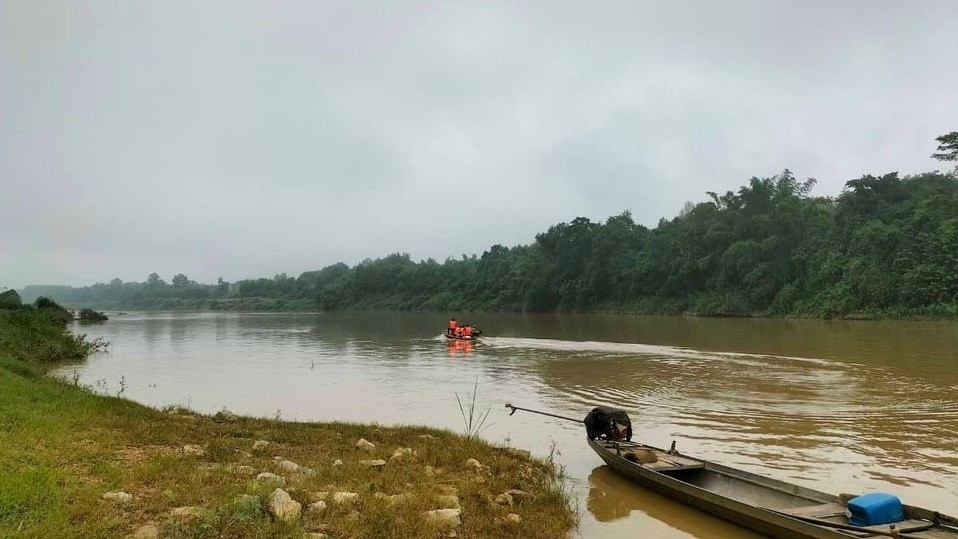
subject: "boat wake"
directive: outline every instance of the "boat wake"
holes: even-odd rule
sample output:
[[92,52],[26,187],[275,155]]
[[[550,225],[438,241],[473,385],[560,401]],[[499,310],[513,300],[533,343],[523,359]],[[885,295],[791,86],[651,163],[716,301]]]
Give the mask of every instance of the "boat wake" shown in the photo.
[[[821,365],[832,365],[837,363],[828,359],[799,357],[768,354],[761,354],[721,351],[708,351],[674,346],[637,343],[625,343],[590,341],[571,341],[548,339],[488,337],[483,340],[491,348],[510,348],[565,352],[581,352],[595,354],[605,357],[616,355],[624,355],[653,356],[660,359],[689,360],[705,360],[728,361],[747,364],[763,364],[768,360],[783,360]],[[845,361],[839,363],[844,366],[855,366],[856,364]]]

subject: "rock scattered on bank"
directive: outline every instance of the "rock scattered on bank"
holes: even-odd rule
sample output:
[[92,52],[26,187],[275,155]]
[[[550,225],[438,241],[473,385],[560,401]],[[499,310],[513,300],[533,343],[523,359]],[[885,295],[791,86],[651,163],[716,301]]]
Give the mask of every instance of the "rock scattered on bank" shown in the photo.
[[297,519],[301,516],[302,505],[292,499],[292,497],[282,489],[278,488],[270,495],[267,507],[270,513],[278,520],[289,522]]
[[116,491],[114,492],[108,492],[102,495],[102,499],[121,504],[129,503],[133,501],[133,496],[125,491]]

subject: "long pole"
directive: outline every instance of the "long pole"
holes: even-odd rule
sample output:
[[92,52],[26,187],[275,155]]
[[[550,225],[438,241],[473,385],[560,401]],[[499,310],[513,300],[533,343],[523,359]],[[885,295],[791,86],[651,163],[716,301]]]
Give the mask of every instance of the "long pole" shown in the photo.
[[566,420],[571,421],[578,423],[583,423],[583,419],[577,419],[550,413],[526,408],[518,407],[508,403],[504,406],[512,410],[509,415],[513,415],[516,411],[521,410],[529,412],[552,417]]

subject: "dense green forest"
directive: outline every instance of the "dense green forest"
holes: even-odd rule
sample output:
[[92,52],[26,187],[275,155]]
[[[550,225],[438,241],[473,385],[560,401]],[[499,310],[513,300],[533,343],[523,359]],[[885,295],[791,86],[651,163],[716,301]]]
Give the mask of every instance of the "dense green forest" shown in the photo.
[[[298,275],[199,285],[181,273],[167,283],[154,273],[143,283],[110,282],[82,288],[31,286],[23,290],[25,300],[44,294],[68,305],[139,309],[356,309],[526,311],[604,311],[742,316],[822,316],[877,315],[958,316],[958,173],[928,173],[902,177],[895,173],[850,180],[838,197],[811,196],[814,180],[800,181],[788,170],[772,178],[753,178],[736,192],[708,193],[709,201],[687,206],[680,215],[651,229],[635,223],[628,211],[599,223],[580,217],[536,235],[534,243],[512,247],[494,245],[480,255],[414,262],[408,254],[395,254],[351,266],[341,263]],[[939,159],[950,161],[958,154],[958,132],[940,137]]]

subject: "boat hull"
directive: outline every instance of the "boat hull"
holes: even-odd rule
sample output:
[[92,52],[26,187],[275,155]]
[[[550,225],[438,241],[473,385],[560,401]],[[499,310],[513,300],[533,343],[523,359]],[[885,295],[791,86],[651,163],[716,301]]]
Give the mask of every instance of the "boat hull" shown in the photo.
[[455,336],[447,334],[444,334],[447,340],[452,341],[475,341],[479,339],[479,335],[467,336]]
[[[860,533],[814,524],[795,516],[802,513],[802,508],[841,507],[840,500],[836,496],[739,470],[630,442],[610,442],[602,440],[588,440],[589,445],[613,470],[636,483],[690,506],[772,537],[788,539],[846,539],[850,537],[862,537]],[[617,445],[628,448],[643,448],[679,461],[678,466],[661,467],[662,472],[627,459],[613,448]],[[902,533],[901,537],[928,538],[958,538],[958,528],[954,533],[947,529],[936,528],[915,533]],[[917,508],[907,507],[910,518],[934,518],[933,513]],[[829,514],[831,526],[841,526],[843,516]],[[952,517],[938,516],[946,522],[955,521]]]

